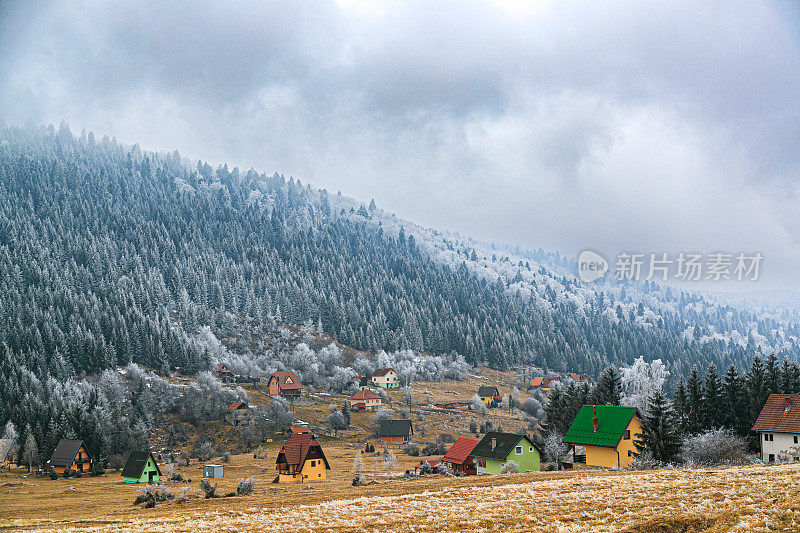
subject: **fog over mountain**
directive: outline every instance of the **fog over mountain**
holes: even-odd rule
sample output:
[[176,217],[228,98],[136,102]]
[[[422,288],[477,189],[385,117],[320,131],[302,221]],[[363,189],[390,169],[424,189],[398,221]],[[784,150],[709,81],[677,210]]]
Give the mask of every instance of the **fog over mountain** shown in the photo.
[[0,116],[9,124],[68,122],[74,133],[84,129],[115,136],[120,143],[161,150],[176,149],[189,158],[294,176],[367,202],[372,198],[386,210],[429,227],[454,230],[482,240],[559,250],[570,256],[589,246],[611,258],[620,251],[661,252],[761,252],[764,256],[763,276],[757,283],[724,283],[726,291],[798,288],[800,261],[800,153],[797,149],[800,130],[800,4],[790,0],[736,5],[728,2],[441,2],[388,2],[244,2],[223,6],[217,2],[106,4],[59,2],[0,3]]

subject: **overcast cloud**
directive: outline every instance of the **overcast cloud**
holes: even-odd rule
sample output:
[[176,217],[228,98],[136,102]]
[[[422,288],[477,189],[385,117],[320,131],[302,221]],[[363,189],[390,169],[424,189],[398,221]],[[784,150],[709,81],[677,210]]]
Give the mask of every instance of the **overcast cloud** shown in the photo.
[[95,2],[2,3],[0,9],[0,115],[9,123],[69,123],[74,132],[85,129],[157,150],[178,149],[185,156],[269,172],[277,171],[379,205],[422,224],[459,231],[478,238],[561,250],[571,255],[588,246],[612,256],[619,251],[760,251],[766,256],[761,287],[800,287],[800,2],[778,2],[636,2],[401,2],[376,5],[365,2],[140,2],[99,6]]

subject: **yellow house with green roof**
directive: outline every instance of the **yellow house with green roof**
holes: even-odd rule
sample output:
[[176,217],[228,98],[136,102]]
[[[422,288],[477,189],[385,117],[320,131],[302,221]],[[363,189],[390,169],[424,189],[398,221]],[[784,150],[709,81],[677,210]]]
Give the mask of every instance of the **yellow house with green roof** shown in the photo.
[[584,446],[586,450],[586,462],[587,466],[608,467],[626,467],[634,460],[636,451],[633,441],[636,435],[641,433],[641,416],[635,407],[583,405],[564,438],[565,443],[575,446]]

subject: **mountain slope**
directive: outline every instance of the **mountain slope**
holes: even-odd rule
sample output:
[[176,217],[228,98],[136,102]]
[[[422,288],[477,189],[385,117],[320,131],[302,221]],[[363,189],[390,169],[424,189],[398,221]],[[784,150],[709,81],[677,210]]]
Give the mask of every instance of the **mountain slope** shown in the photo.
[[0,129],[0,311],[0,340],[8,345],[15,361],[39,375],[66,376],[136,361],[156,368],[179,367],[190,372],[209,367],[208,355],[187,339],[188,334],[207,324],[221,338],[262,326],[272,317],[291,323],[317,322],[338,341],[365,350],[409,348],[437,353],[461,352],[470,362],[502,367],[518,363],[596,373],[609,364],[629,363],[637,356],[663,359],[675,376],[682,374],[695,362],[744,365],[754,355],[771,351],[798,357],[798,327],[707,302],[696,295],[676,294],[653,285],[581,285],[557,256],[520,250],[495,250],[471,240],[419,227],[370,206],[302,184],[297,180],[198,163],[189,170],[177,153],[162,155],[124,148],[107,139],[97,142],[91,134],[74,137],[64,125],[58,132],[52,128]]

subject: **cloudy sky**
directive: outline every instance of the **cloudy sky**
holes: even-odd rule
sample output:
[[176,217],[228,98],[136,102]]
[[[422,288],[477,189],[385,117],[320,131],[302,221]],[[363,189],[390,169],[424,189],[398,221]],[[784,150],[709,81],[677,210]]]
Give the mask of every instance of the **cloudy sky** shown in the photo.
[[765,258],[761,288],[800,286],[800,2],[593,1],[399,2],[346,2],[137,2],[100,5],[94,2],[0,2],[0,115],[8,124],[68,122],[74,131],[89,130],[151,149],[178,150],[185,156],[268,172],[277,171],[378,205],[424,225],[459,231],[481,239],[558,249],[573,255],[589,246],[612,257],[620,250],[648,252],[762,252]]

